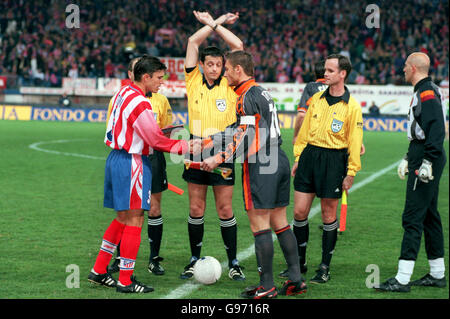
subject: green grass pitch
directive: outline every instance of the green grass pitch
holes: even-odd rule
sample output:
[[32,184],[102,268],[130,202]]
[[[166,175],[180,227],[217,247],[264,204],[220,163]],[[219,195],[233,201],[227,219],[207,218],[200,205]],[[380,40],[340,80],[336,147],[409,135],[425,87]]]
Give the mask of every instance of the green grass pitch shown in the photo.
[[[142,295],[124,295],[116,293],[114,289],[95,286],[87,282],[87,275],[92,267],[99,249],[103,233],[115,215],[114,211],[103,208],[103,187],[104,165],[108,150],[103,142],[105,123],[92,123],[0,121],[0,298],[39,299],[166,298],[175,292],[177,298],[196,299],[236,299],[244,287],[258,283],[254,254],[248,253],[253,245],[253,238],[243,206],[240,181],[241,167],[237,164],[237,181],[233,198],[233,206],[238,225],[238,252],[247,258],[241,260],[247,278],[246,282],[231,282],[225,269],[219,282],[210,286],[190,285],[178,277],[190,257],[187,231],[188,201],[186,182],[181,179],[182,165],[168,162],[168,181],[186,191],[181,197],[169,191],[163,193],[162,211],[164,222],[164,231],[161,251],[167,275],[157,277],[147,272],[149,249],[145,222],[142,232],[142,240],[135,270],[136,278],[156,288],[153,293]],[[366,282],[373,282],[374,269],[378,269],[381,282],[396,274],[402,236],[401,217],[404,201],[406,183],[397,177],[395,164],[407,150],[408,142],[405,133],[365,132],[364,141],[367,150],[362,159],[362,170],[354,180],[360,187],[349,194],[348,200],[347,231],[339,236],[331,267],[331,281],[324,285],[311,285],[307,293],[297,299],[381,299],[390,298],[435,299],[449,299],[449,289],[413,288],[410,294],[385,294],[366,287]],[[219,229],[219,223],[210,189],[205,217],[205,233],[202,254],[213,256],[223,263],[227,259]],[[320,213],[310,219],[310,238],[307,255],[309,268],[307,280],[313,276],[321,256],[321,231],[317,228],[321,223]],[[448,279],[449,181],[447,164],[440,186],[439,208],[444,227],[446,275]],[[429,270],[423,245],[415,267],[413,279],[419,278]],[[274,274],[278,274],[285,266],[279,244],[275,242]],[[283,147],[292,162],[292,130],[282,130],[284,141]],[[293,217],[293,188],[291,188],[291,203],[288,209],[289,222]],[[276,277],[276,284],[281,286],[282,280]],[[79,269],[79,289],[76,278]],[[448,155],[448,141],[444,143]]]

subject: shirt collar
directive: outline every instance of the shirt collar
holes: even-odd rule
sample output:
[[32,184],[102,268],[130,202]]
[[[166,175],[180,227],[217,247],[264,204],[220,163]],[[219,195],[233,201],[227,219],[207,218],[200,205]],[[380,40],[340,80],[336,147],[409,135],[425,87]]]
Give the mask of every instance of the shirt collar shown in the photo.
[[[350,94],[348,89],[345,85],[344,87],[345,91],[341,98],[344,102],[348,104],[349,102]],[[329,92],[329,87],[322,93],[321,98],[328,96],[332,97]]]
[[431,77],[426,77],[422,79],[418,82],[416,84],[414,87],[414,92],[416,92],[421,85],[426,82],[431,81],[432,81]]
[[203,85],[204,84],[206,85],[208,89],[212,89],[215,85],[219,86],[222,78],[222,75],[220,75],[218,79],[215,80],[211,86],[208,83],[206,79],[204,73],[202,76],[203,81]]
[[315,82],[320,83],[325,83],[326,80],[324,78],[320,78],[315,81]]
[[250,79],[244,81],[238,84],[234,89],[237,95],[241,95],[244,92],[251,86],[253,86],[256,82],[254,78],[250,78]]
[[144,92],[136,85],[134,83],[130,83],[129,85],[131,89],[135,90],[136,91],[142,95],[145,96]]

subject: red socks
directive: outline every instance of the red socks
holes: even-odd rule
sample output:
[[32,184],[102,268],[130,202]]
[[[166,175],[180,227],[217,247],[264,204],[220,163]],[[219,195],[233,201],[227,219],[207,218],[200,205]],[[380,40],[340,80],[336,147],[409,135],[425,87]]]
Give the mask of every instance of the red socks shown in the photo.
[[135,262],[138,252],[141,240],[141,227],[131,226],[126,226],[123,231],[121,242],[121,247],[120,266],[119,264],[120,271],[119,276],[119,280],[121,284],[126,286],[132,283],[131,280],[131,276],[134,270]]
[[107,272],[107,267],[115,251],[117,246],[121,239],[124,230],[126,225],[121,223],[114,219],[105,232],[103,238],[102,244],[94,266],[93,268],[95,272],[99,274],[103,274]]

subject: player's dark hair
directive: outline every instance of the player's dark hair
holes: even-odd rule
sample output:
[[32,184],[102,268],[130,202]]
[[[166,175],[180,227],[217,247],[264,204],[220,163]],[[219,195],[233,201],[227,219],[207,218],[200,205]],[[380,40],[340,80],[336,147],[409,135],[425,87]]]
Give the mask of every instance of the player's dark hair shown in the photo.
[[200,59],[200,60],[203,64],[205,61],[206,56],[221,57],[222,57],[222,61],[224,62],[224,54],[222,50],[217,47],[213,46],[209,46],[202,49],[201,50],[199,55]]
[[338,64],[339,70],[345,70],[346,72],[345,80],[347,79],[352,69],[352,66],[350,60],[346,56],[339,54],[332,54],[327,57],[327,61],[329,59],[338,59]]
[[153,76],[153,73],[159,71],[164,70],[168,69],[167,68],[164,63],[163,63],[157,58],[152,56],[144,55],[138,60],[133,69],[134,77],[136,82],[140,82],[143,75],[147,73],[151,76]]
[[316,79],[320,79],[324,78],[325,70],[325,61],[323,60],[320,61],[315,63],[314,67],[314,71],[315,73]]
[[247,52],[243,51],[232,51],[227,53],[225,57],[226,57],[227,61],[229,61],[232,66],[235,66],[240,65],[244,71],[246,75],[253,77],[254,75],[254,62],[251,54]]

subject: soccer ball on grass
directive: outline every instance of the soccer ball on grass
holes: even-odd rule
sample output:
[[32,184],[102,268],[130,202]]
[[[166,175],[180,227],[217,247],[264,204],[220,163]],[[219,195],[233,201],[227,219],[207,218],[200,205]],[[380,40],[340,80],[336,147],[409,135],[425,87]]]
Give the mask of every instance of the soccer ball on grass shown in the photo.
[[210,256],[206,256],[201,258],[195,263],[193,273],[195,279],[199,282],[203,284],[208,285],[212,284],[219,280],[222,272],[222,268],[218,260]]

